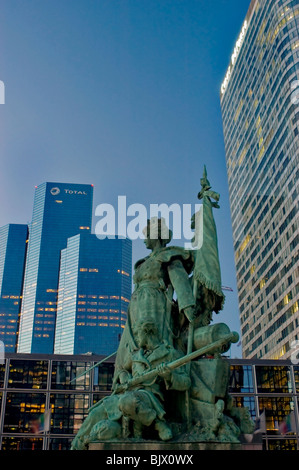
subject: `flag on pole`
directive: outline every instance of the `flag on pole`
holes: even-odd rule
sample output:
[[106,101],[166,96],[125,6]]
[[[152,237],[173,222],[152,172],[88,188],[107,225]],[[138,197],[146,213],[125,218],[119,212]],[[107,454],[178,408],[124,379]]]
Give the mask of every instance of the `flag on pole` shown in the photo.
[[266,433],[266,418],[265,409],[257,418],[255,422],[255,427],[254,434],[261,433]]
[[196,248],[194,254],[195,259],[193,276],[195,285],[197,282],[215,294],[215,300],[214,311],[217,313],[222,310],[225,298],[222,290],[220,264],[219,262],[218,245],[217,232],[213,214],[213,208],[219,208],[218,202],[221,195],[211,190],[210,182],[208,181],[206,168],[205,166],[203,176],[201,183],[202,188],[198,195],[198,199],[202,201],[202,207],[200,211],[193,216],[191,228],[195,229],[195,242],[193,246]]
[[296,428],[295,415],[293,410],[291,413],[284,418],[279,425],[279,428],[280,434],[285,435],[291,432],[296,432]]
[[38,434],[44,432],[48,432],[50,429],[50,423],[51,409],[46,409],[43,414],[41,414],[38,418],[31,421],[31,429],[33,433]]

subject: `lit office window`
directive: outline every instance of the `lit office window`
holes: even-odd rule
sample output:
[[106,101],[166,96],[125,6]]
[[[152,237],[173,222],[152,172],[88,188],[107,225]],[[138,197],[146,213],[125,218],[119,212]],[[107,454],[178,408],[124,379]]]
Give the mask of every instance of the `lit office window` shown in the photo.
[[252,367],[247,365],[232,365],[231,368],[230,376],[229,389],[230,393],[234,393],[245,392],[243,393],[253,392],[253,386]]
[[89,390],[90,378],[89,372],[75,380],[74,379],[84,372],[90,367],[89,363],[78,362],[64,361],[53,361],[52,368],[51,389],[74,390]]
[[96,391],[104,391],[111,390],[112,383],[114,372],[114,364],[101,364],[101,365],[95,368],[94,371],[94,384],[93,389]]
[[299,393],[299,366],[294,366],[294,371],[295,385],[296,393]]
[[50,402],[52,410],[51,429],[50,428],[51,433],[60,434],[73,434],[77,433],[83,421],[88,414],[89,404],[89,398],[88,394],[59,394],[50,394]]
[[42,422],[42,416],[45,410],[46,395],[43,393],[32,393],[12,392],[8,392],[7,396],[4,420],[4,426],[3,431],[6,433],[36,433],[40,431]]
[[[259,396],[258,399],[259,413],[261,414],[265,410],[267,434],[274,434],[280,435],[280,431],[279,427],[289,414],[293,411],[294,407],[294,403],[292,397],[272,396],[263,397],[265,396]],[[293,434],[292,432],[289,434]]]
[[42,450],[43,448],[43,438],[33,437],[29,438],[15,437],[17,436],[9,437],[5,436],[2,440],[2,450],[18,450],[16,451],[23,450]]
[[290,373],[290,368],[287,366],[256,366],[257,391],[267,393],[267,392],[280,393],[288,393],[292,392],[291,378]]
[[16,388],[37,389],[45,389],[47,385],[48,361],[18,360],[10,359],[9,370],[8,387]]

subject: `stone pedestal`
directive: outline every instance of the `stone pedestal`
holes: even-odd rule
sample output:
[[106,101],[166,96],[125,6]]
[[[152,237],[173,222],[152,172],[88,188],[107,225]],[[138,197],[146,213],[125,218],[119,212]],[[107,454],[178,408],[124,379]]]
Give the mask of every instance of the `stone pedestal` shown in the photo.
[[262,446],[261,443],[238,443],[204,442],[171,442],[149,441],[119,441],[111,442],[104,441],[100,442],[93,442],[89,444],[89,450],[106,451],[130,451],[134,452],[138,451],[159,452],[185,452],[205,450],[211,451],[238,450],[262,450]]

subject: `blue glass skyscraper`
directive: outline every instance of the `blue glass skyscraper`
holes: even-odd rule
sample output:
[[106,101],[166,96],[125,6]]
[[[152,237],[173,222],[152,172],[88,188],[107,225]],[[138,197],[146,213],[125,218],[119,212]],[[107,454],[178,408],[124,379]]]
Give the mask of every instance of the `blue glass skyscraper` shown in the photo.
[[22,290],[24,274],[28,231],[28,225],[13,224],[9,224],[0,228],[0,339],[4,344],[5,352],[16,352],[17,338],[22,295]]
[[96,235],[86,234],[80,234],[68,239],[67,249],[62,250],[61,261],[58,300],[58,305],[54,353],[61,354],[80,354],[88,352],[99,354],[108,355],[117,350],[120,338],[126,321],[128,304],[131,293],[131,278],[132,244],[131,240],[118,238],[114,239],[98,239]]
[[26,264],[18,344],[17,351],[25,353],[53,353],[57,303],[58,284],[60,260],[60,252],[67,246],[67,239],[81,232],[90,232],[92,220],[92,211],[93,189],[92,185],[78,184],[47,183],[36,186],[32,222],[29,229],[29,239]]

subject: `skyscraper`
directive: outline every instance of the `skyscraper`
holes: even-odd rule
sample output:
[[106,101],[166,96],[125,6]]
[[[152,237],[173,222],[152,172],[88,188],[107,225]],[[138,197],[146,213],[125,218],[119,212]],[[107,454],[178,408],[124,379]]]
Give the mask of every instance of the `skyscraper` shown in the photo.
[[24,275],[28,230],[28,225],[10,224],[0,228],[0,339],[4,344],[5,352],[16,352],[17,338],[21,305],[23,281]]
[[298,98],[299,84],[299,0],[252,0],[232,55],[220,92],[232,221],[243,352],[244,358],[287,358],[291,356],[295,340],[299,340],[298,228],[299,134],[299,102]]
[[60,260],[60,251],[66,247],[68,238],[82,232],[90,232],[92,220],[93,185],[52,183],[47,182],[36,187],[32,220],[29,230],[29,239],[26,263],[18,345],[17,351],[25,353],[53,353],[57,303],[58,284]]
[[127,310],[131,292],[131,278],[132,244],[131,240],[125,239],[98,239],[94,234],[80,234],[68,239],[67,249],[62,250],[58,298],[58,305],[54,353],[61,354],[80,354],[88,352],[99,354],[108,355],[117,350],[119,342],[126,320]]

